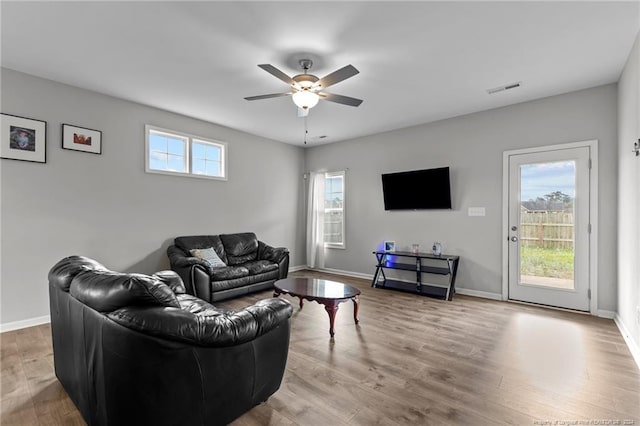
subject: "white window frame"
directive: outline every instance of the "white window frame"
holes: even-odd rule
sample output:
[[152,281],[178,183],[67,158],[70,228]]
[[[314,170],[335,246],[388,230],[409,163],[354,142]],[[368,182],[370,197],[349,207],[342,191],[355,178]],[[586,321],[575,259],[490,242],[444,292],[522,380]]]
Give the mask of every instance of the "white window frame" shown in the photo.
[[[228,181],[228,176],[227,143],[199,136],[186,133],[158,127],[150,125],[145,125],[145,173],[158,174],[206,179]],[[185,160],[186,164],[186,172],[176,172],[172,171],[151,169],[149,162],[150,147],[149,138],[151,131],[186,140]],[[220,154],[221,162],[220,168],[221,176],[213,176],[193,173],[192,164],[192,145],[194,141],[198,143],[210,144],[220,148],[221,152]]]
[[341,229],[342,239],[342,243],[331,243],[325,242],[324,244],[325,248],[346,249],[346,237],[345,233],[346,211],[346,175],[345,171],[339,171],[335,172],[325,172],[325,180],[328,178],[340,176],[342,177],[343,186],[342,191],[343,200],[343,204],[341,209],[337,208],[331,209],[325,209],[325,213],[329,211],[335,211],[342,210],[342,225]]

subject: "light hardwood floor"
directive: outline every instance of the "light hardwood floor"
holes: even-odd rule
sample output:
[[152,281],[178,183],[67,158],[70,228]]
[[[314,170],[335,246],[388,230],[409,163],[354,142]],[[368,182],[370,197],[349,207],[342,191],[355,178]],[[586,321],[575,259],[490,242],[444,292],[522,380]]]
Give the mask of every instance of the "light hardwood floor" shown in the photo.
[[[370,287],[366,280],[300,271],[292,276],[317,276],[349,283],[362,291],[358,326],[353,323],[353,305],[349,302],[341,303],[336,320],[336,337],[331,341],[328,331],[328,317],[323,307],[314,302],[306,302],[302,310],[298,310],[298,300],[284,295],[294,306],[289,357],[282,387],[269,400],[236,420],[233,425],[416,425],[573,424],[640,424],[640,372],[613,321],[574,313],[456,295],[451,302]],[[45,325],[0,334],[1,358],[1,425],[64,425],[83,424],[81,417],[55,377],[53,370],[50,326]],[[264,292],[220,304],[230,308],[241,308],[272,294]]]

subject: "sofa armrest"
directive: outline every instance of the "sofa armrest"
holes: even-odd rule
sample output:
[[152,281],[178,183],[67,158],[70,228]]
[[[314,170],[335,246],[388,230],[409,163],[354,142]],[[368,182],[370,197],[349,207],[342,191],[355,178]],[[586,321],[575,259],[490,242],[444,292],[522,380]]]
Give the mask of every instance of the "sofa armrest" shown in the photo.
[[275,248],[261,241],[258,241],[258,260],[268,260],[278,264],[279,268],[279,279],[283,279],[287,277],[288,273],[289,263],[289,250],[283,247]]
[[182,249],[174,245],[168,247],[167,252],[170,262],[172,270],[179,275],[183,282],[187,293],[206,300],[210,300],[211,268],[207,262],[201,259],[186,255]]
[[236,312],[219,311],[212,306],[202,315],[178,308],[163,308],[131,306],[119,309],[107,314],[110,319],[125,327],[156,337],[208,347],[221,347],[238,345],[255,339],[282,325],[289,326],[289,319],[292,313],[292,307],[288,302],[275,298],[260,301],[253,305]]
[[202,259],[195,257],[187,255],[183,250],[174,245],[168,247],[167,252],[169,259],[171,267],[174,271],[175,269],[180,268],[190,267],[194,265],[198,265],[203,267],[206,271],[210,273],[211,269],[210,264],[206,261]]
[[261,241],[258,241],[258,260],[267,260],[275,262],[273,263],[278,263],[282,262],[285,258],[289,256],[289,250],[284,247],[275,248]]
[[192,265],[189,270],[189,281],[192,286],[192,292],[190,293],[199,298],[207,301],[211,301],[211,276],[209,270],[204,268],[200,265]]
[[168,285],[171,290],[176,294],[182,294],[186,292],[186,290],[182,279],[179,274],[174,271],[170,270],[163,270],[155,273],[151,276]]
[[279,298],[262,299],[253,305],[247,307],[239,312],[245,311],[250,312],[256,320],[259,328],[255,337],[265,334],[288,320],[291,316],[293,310],[291,304]]

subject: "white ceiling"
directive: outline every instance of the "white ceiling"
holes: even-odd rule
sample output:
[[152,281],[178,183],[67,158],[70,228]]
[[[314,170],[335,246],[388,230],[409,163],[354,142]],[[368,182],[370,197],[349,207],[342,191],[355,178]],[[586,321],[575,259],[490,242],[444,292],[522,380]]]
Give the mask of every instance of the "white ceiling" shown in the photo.
[[[256,66],[267,62],[292,75],[297,74],[296,60],[309,55],[316,63],[311,72],[321,77],[345,65],[353,64],[361,73],[326,90],[330,92],[365,99],[358,109],[322,100],[308,116],[309,146],[358,137],[618,81],[640,25],[640,2],[287,2],[1,2],[1,66],[212,122],[243,131],[292,144],[302,145],[305,120],[296,116],[296,108],[289,97],[247,102],[243,97],[287,91],[287,85]],[[521,80],[521,88],[489,96],[487,89]]]

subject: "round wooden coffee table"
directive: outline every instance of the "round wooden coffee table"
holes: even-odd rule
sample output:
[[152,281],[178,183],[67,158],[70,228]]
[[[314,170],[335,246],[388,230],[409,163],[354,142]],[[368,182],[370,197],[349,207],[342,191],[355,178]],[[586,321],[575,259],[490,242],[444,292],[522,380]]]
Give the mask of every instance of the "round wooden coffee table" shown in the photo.
[[274,283],[274,297],[277,297],[281,294],[288,294],[299,298],[300,310],[303,306],[303,299],[316,302],[323,305],[329,316],[330,324],[330,334],[332,338],[335,334],[334,327],[335,318],[338,308],[338,304],[347,300],[352,300],[354,307],[354,320],[357,325],[359,322],[358,317],[359,300],[360,290],[343,283],[328,280],[312,278],[288,278],[279,280]]

